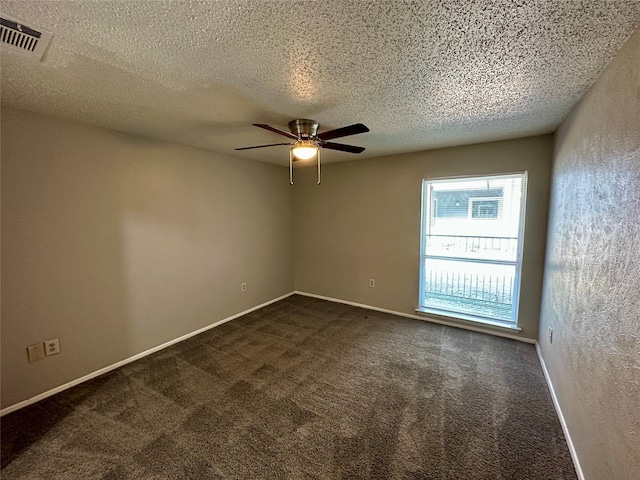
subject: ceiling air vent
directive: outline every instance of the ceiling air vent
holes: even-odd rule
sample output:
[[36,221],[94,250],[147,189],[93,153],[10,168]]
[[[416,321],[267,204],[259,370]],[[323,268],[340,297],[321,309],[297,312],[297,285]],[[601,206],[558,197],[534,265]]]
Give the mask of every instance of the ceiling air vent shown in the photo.
[[2,53],[14,53],[28,56],[41,60],[46,49],[51,39],[52,34],[42,30],[29,27],[18,21],[0,17],[0,45]]

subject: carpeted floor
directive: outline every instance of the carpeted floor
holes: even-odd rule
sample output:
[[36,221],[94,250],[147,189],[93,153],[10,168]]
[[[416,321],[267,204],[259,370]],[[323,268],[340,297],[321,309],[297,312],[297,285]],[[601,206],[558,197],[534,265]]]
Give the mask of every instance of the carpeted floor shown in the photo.
[[338,479],[576,479],[571,460],[533,345],[300,296],[293,296],[2,418],[2,479],[16,479]]

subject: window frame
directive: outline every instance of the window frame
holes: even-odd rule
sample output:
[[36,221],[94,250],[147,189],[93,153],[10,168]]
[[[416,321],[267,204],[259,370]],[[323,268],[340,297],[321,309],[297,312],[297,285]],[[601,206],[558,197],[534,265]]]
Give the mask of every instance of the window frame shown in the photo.
[[[521,287],[522,279],[522,268],[524,248],[524,238],[526,227],[526,207],[528,195],[528,171],[482,175],[475,175],[429,178],[422,178],[421,199],[419,275],[418,289],[418,307],[415,312],[436,316],[511,329],[521,330],[518,325]],[[428,201],[430,193],[430,184],[456,181],[495,180],[512,178],[517,176],[522,179],[520,210],[520,223],[518,231],[515,262],[487,261],[485,263],[507,264],[515,266],[513,294],[513,314],[511,322],[480,315],[474,315],[429,307],[424,305],[426,297],[425,291],[426,271],[425,267],[427,258],[431,256],[426,254],[426,243],[430,225],[429,220],[433,212],[433,201]],[[494,220],[490,218],[471,218],[472,204],[470,198],[469,209],[469,216],[466,220],[470,222],[478,220]],[[486,197],[473,197],[479,200],[494,200],[500,198]],[[500,207],[504,212],[504,196]],[[462,261],[466,260],[458,257]]]

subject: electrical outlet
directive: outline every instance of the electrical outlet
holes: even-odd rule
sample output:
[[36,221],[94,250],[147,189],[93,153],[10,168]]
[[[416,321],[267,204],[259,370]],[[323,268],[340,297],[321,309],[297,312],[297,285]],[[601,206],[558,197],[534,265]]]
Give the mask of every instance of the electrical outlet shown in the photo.
[[553,327],[550,326],[548,329],[549,344],[553,342]]
[[241,292],[246,292],[247,290],[247,284],[246,282],[242,282],[241,285]]
[[60,349],[59,340],[58,338],[54,339],[48,340],[44,342],[46,356],[54,355],[60,353]]
[[375,288],[375,279],[371,278],[369,280],[369,287],[374,288]]
[[34,344],[27,347],[28,358],[29,362],[34,362],[45,358],[45,352],[44,345],[41,341],[41,343]]

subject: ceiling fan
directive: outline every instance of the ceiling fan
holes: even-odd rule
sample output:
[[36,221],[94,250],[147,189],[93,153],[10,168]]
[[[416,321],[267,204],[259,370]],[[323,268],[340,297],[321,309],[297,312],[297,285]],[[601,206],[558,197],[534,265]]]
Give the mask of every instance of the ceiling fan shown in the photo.
[[253,125],[295,140],[295,143],[279,143],[238,148],[234,150],[243,150],[284,145],[294,145],[290,150],[290,184],[293,184],[293,161],[298,160],[307,160],[317,156],[318,179],[317,183],[320,184],[320,149],[324,148],[357,154],[361,153],[366,148],[328,141],[332,139],[369,132],[368,128],[364,124],[359,123],[324,132],[318,134],[317,130],[319,125],[317,121],[308,119],[297,119],[289,122],[289,132],[272,127],[266,124],[253,124]]

